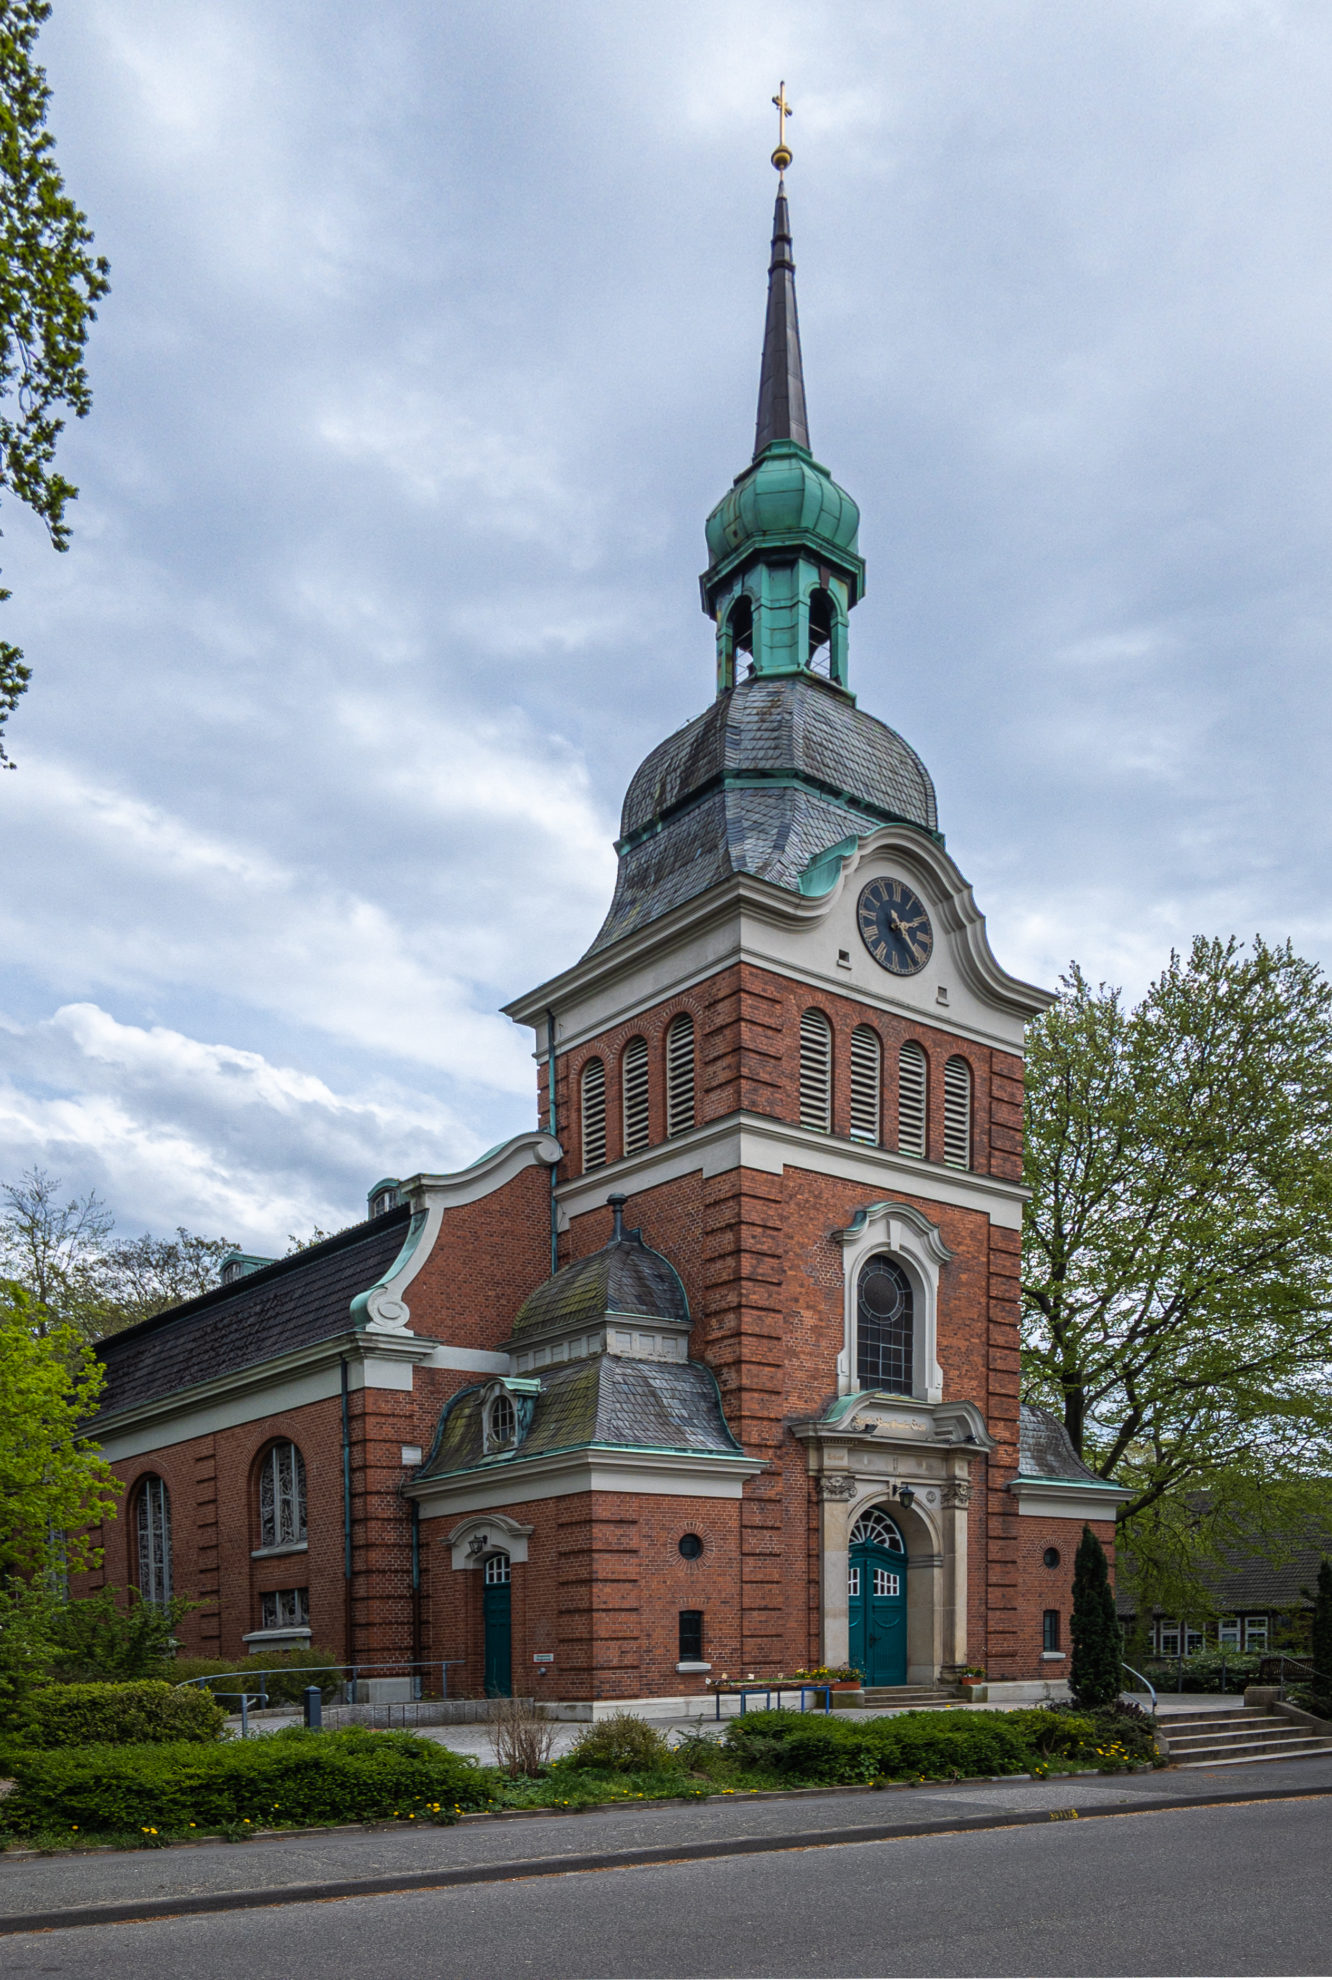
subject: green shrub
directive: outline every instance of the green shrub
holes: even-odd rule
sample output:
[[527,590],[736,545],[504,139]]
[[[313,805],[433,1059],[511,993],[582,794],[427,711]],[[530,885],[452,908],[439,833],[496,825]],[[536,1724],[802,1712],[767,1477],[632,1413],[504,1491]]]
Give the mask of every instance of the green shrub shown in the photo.
[[18,1744],[37,1749],[191,1741],[216,1741],[222,1739],[226,1712],[208,1693],[192,1689],[180,1690],[161,1680],[148,1679],[133,1682],[47,1686],[33,1693],[15,1715],[11,1733]]
[[616,1773],[639,1773],[661,1771],[675,1764],[671,1748],[663,1733],[643,1719],[625,1711],[619,1711],[585,1727],[559,1765],[572,1770],[584,1769]]
[[213,1832],[406,1817],[452,1823],[459,1809],[483,1808],[491,1799],[491,1777],[474,1762],[430,1740],[404,1733],[377,1733],[358,1728],[324,1734],[293,1728],[240,1743],[97,1747],[8,1753],[5,1766],[17,1785],[0,1803],[0,1829],[18,1836],[79,1830],[80,1835]]
[[1064,1759],[1088,1766],[1116,1768],[1155,1760],[1159,1758],[1153,1717],[1130,1703],[1124,1702],[1085,1712],[1063,1705],[1035,1707],[1006,1715],[1033,1751],[1044,1760]]
[[134,1587],[122,1591],[123,1606],[117,1600],[117,1591],[107,1588],[95,1594],[55,1604],[50,1611],[51,1658],[50,1675],[62,1682],[92,1682],[168,1676],[176,1631],[183,1617],[198,1605],[181,1596],[161,1605],[143,1599]]
[[1019,1731],[1008,1724],[1009,1715],[998,1713],[928,1712],[894,1715],[855,1725],[831,1716],[784,1711],[749,1713],[732,1721],[725,1736],[726,1749],[741,1763],[813,1784],[851,1783],[867,1779],[958,1778],[1029,1772],[1034,1755]]
[[1178,1660],[1153,1659],[1139,1667],[1159,1691],[1170,1692],[1178,1686],[1185,1692],[1242,1692],[1247,1684],[1258,1682],[1263,1653],[1209,1650],[1184,1659],[1181,1665]]
[[239,1694],[243,1688],[252,1695],[260,1692],[260,1672],[264,1672],[262,1686],[272,1704],[302,1704],[305,1688],[317,1683],[325,1700],[341,1688],[345,1675],[332,1653],[310,1647],[273,1654],[266,1658],[253,1660],[253,1668],[248,1671],[240,1660],[177,1657],[167,1669],[172,1681],[179,1684],[198,1679],[219,1680],[197,1688],[210,1690],[233,1714],[239,1710]]

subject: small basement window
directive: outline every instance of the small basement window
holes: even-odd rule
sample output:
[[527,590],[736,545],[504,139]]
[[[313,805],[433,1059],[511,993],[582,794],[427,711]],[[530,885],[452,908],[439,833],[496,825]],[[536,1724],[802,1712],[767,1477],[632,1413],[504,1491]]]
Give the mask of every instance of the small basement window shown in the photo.
[[703,1658],[703,1612],[690,1609],[678,1613],[678,1638],[679,1662],[701,1662]]
[[308,1588],[295,1588],[264,1593],[261,1597],[261,1625],[262,1629],[304,1628],[309,1626]]

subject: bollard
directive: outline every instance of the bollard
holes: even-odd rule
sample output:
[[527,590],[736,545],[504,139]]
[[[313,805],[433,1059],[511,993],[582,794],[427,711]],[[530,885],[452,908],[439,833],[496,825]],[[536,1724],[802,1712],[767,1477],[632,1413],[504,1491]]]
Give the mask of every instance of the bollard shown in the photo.
[[304,1689],[304,1723],[307,1729],[322,1729],[322,1694],[319,1687],[312,1685]]

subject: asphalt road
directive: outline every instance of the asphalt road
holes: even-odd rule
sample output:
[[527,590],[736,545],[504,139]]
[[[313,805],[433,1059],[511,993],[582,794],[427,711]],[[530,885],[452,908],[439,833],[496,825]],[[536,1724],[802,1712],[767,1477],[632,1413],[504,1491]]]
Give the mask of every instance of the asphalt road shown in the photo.
[[11,1937],[0,1948],[5,1980],[50,1973],[86,1980],[306,1980],[364,1980],[405,1973],[413,1980],[587,1980],[639,1976],[1039,1976],[1332,1975],[1332,1796],[1297,1800],[1169,1811],[869,1844],[807,1847],[773,1854],[548,1878]]

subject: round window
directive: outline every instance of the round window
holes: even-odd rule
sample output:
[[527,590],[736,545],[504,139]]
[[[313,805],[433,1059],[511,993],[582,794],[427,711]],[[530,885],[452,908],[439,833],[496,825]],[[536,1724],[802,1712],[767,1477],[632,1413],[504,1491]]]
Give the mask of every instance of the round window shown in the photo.
[[698,1559],[704,1551],[704,1544],[701,1536],[691,1532],[681,1536],[678,1543],[678,1550],[682,1557],[688,1560]]
[[1059,1550],[1053,1547],[1045,1549],[1043,1556],[1044,1565],[1048,1568],[1055,1568],[1060,1565],[1061,1557]]

